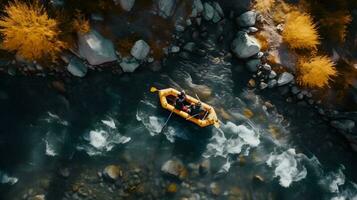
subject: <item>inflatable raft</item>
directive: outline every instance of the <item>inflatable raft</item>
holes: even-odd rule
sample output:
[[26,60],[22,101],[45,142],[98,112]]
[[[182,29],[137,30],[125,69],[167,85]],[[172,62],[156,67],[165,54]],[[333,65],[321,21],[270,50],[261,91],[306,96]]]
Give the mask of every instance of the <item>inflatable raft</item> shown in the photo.
[[[168,89],[163,89],[158,91],[158,93],[160,100],[161,105],[163,108],[168,110],[180,116],[185,119],[194,123],[201,127],[206,127],[212,125],[216,126],[214,127],[219,127],[219,122],[215,111],[213,107],[209,105],[202,102],[201,101],[202,106],[205,111],[205,113],[203,113],[203,117],[198,117],[192,116],[188,113],[181,110],[176,109],[174,105],[174,103],[177,97],[180,93],[180,92],[175,89],[171,88],[166,88]],[[186,95],[186,102],[189,104],[193,103],[197,103],[200,101],[199,100],[188,95]]]

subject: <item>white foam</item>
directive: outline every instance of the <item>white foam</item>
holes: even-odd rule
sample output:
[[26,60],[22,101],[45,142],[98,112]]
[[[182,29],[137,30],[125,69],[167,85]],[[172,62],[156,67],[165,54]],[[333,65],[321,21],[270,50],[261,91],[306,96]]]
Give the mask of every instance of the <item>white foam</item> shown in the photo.
[[279,177],[279,181],[280,185],[284,187],[288,187],[290,186],[292,182],[296,182],[301,180],[305,178],[307,174],[307,171],[305,167],[300,164],[301,157],[305,157],[301,154],[296,154],[295,149],[288,149],[288,150],[280,154],[276,154],[272,153],[269,158],[266,162],[267,165],[271,167],[275,167],[274,173],[274,177]]
[[101,123],[96,123],[100,125],[96,129],[92,130],[88,131],[90,132],[84,136],[85,144],[80,145],[76,148],[79,150],[85,150],[87,154],[91,156],[104,154],[105,153],[111,151],[116,145],[128,143],[131,139],[132,138],[121,135],[116,129],[112,128],[117,126],[114,121],[115,120],[111,120],[104,122],[101,119]]
[[102,123],[113,129],[116,129],[116,125],[113,119],[110,118],[109,120],[101,120]]
[[49,111],[47,112],[48,116],[48,117],[43,120],[47,121],[49,123],[56,123],[60,124],[64,126],[68,126],[70,124],[65,120],[61,119],[58,115],[53,113]]
[[46,155],[51,156],[53,157],[58,155],[55,150],[53,146],[54,145],[52,145],[47,141],[49,140],[44,140],[45,142],[46,148],[45,153],[46,151]]
[[18,178],[14,177],[12,177],[8,175],[7,174],[0,171],[0,183],[3,184],[8,184],[13,185],[17,183],[18,182]]

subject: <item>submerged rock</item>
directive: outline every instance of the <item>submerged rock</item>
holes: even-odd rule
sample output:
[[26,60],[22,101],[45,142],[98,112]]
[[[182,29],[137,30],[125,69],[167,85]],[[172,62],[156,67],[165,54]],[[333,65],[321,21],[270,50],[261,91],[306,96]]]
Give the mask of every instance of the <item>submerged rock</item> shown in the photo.
[[248,61],[247,60],[246,65],[247,67],[250,72],[256,72],[258,71],[258,67],[261,63],[261,60],[259,59],[252,59]]
[[161,171],[166,174],[172,176],[181,180],[187,177],[187,170],[181,161],[174,159],[176,160],[169,160],[164,163],[161,168]]
[[352,132],[352,131],[355,126],[355,122],[351,120],[345,119],[343,120],[335,120],[330,122],[331,126],[337,129],[342,132]]
[[137,40],[131,50],[131,55],[137,59],[140,60],[142,60],[146,58],[150,51],[150,46],[143,40]]
[[210,191],[213,195],[218,196],[221,194],[221,189],[219,185],[217,184],[219,183],[214,182],[210,184]]
[[192,17],[198,17],[196,16],[204,11],[204,7],[201,0],[194,0],[192,6],[191,18]]
[[175,8],[176,2],[176,0],[159,0],[158,5],[159,11],[159,15],[165,18],[172,16],[173,13]]
[[237,22],[239,26],[244,27],[254,26],[256,22],[256,18],[257,16],[256,12],[252,11],[248,11],[244,13],[237,18]]
[[287,84],[294,80],[294,76],[290,73],[289,72],[286,72],[282,73],[279,77],[277,82],[278,84],[278,86],[286,85]]
[[238,31],[237,37],[233,40],[232,45],[232,50],[236,55],[239,58],[248,58],[260,52],[260,46],[257,41],[253,38],[251,37],[245,32],[240,31],[239,33]]
[[81,35],[79,34],[78,42],[79,50],[80,55],[86,59],[89,63],[91,65],[98,65],[109,62],[116,61],[117,57],[115,53],[114,45],[113,44],[110,40],[106,39],[96,31],[93,30],[89,32],[89,33]]
[[104,168],[103,173],[104,177],[108,178],[109,180],[113,181],[117,180],[121,175],[122,177],[122,172],[119,166],[113,165],[108,165],[108,166]]
[[203,15],[204,19],[208,21],[212,19],[214,17],[215,11],[214,9],[209,3],[205,2],[204,5],[204,11]]
[[82,60],[76,57],[72,57],[69,61],[69,63],[67,67],[67,70],[74,76],[80,77],[84,77],[87,73],[88,69],[87,65],[84,64]]
[[136,0],[114,0],[115,2],[120,4],[123,10],[124,9],[125,11],[129,11],[133,8],[135,1]]
[[130,73],[135,71],[140,65],[140,63],[134,58],[130,58],[124,57],[120,64],[120,65],[124,73],[125,72],[130,72]]

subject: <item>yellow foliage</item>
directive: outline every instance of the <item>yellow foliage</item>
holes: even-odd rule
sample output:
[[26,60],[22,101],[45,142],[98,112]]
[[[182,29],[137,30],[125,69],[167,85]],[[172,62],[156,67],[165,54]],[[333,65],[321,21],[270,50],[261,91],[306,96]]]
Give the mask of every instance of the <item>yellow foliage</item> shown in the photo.
[[304,59],[301,59],[298,63],[298,74],[297,81],[300,85],[304,86],[311,87],[323,88],[324,86],[328,86],[330,80],[337,75],[337,72],[334,66],[335,65],[329,57],[325,56],[315,56],[317,57],[313,57],[308,60]]
[[319,45],[319,35],[316,26],[311,17],[307,13],[303,13],[299,11],[293,11],[287,15],[287,17],[283,32],[282,31],[283,40],[288,44],[290,48],[295,49],[317,49],[317,45]]
[[275,0],[255,0],[253,4],[253,9],[254,9],[262,13],[269,12],[273,6],[275,2]]
[[258,32],[256,35],[255,33],[255,38],[256,38],[261,47],[261,49],[262,51],[266,51],[269,47],[269,43],[268,39],[269,35],[266,35],[269,33],[262,31]]
[[272,17],[275,23],[280,24],[278,23],[283,23],[285,21],[287,13],[289,13],[296,9],[295,8],[286,3],[282,0],[278,0],[272,9],[273,16]]
[[14,2],[10,3],[5,7],[4,12],[7,15],[0,17],[0,32],[3,36],[2,48],[11,51],[15,51],[24,58],[30,60],[34,60],[44,58],[44,56],[48,56],[54,61],[57,55],[65,46],[64,42],[59,41],[58,36],[60,32],[56,20],[49,18],[42,6],[37,3],[31,4],[23,3],[16,0]]
[[82,14],[78,12],[76,15],[76,17],[73,23],[73,26],[74,30],[81,34],[85,34],[89,32],[90,30],[90,25],[89,20],[86,19]]

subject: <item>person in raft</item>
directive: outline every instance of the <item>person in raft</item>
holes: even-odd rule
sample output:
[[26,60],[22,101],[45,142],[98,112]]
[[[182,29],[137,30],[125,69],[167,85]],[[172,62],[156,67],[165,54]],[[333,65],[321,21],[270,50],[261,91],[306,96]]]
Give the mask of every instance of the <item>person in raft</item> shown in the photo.
[[189,112],[188,113],[190,112],[190,108],[186,105],[186,94],[184,90],[182,90],[178,96],[175,103],[175,108],[179,110],[181,110],[185,112]]
[[205,111],[202,106],[201,102],[197,102],[196,104],[192,103],[191,106],[190,115],[194,117],[199,119],[200,117],[201,119],[201,114]]

